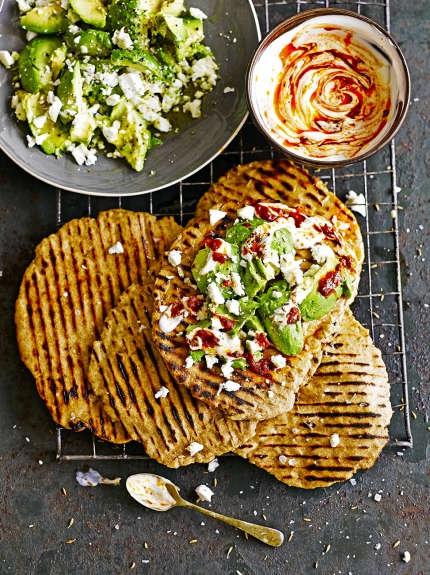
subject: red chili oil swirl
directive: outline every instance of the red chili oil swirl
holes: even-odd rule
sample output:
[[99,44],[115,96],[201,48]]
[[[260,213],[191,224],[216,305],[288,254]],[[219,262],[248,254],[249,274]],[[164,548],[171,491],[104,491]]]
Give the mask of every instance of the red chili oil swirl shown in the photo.
[[391,96],[388,66],[366,40],[360,38],[354,31],[336,26],[308,25],[301,29],[292,40],[279,54],[283,69],[274,93],[274,109],[280,125],[272,128],[274,132],[284,139],[284,145],[307,157],[321,158],[338,155],[348,158],[356,156],[363,148],[376,139],[386,126],[391,112]]
[[318,289],[319,293],[325,297],[330,296],[338,287],[342,281],[342,276],[339,270],[336,267],[336,270],[329,271],[324,277],[319,280]]
[[212,332],[202,329],[198,329],[194,335],[193,340],[198,337],[201,340],[203,348],[215,348],[219,344],[219,340],[217,336],[215,336]]
[[306,220],[306,216],[304,215],[296,209],[287,211],[281,204],[279,207],[273,204],[268,206],[260,203],[256,203],[255,206],[255,212],[259,218],[270,222],[274,221],[280,216],[293,218],[295,223],[295,227],[300,227],[302,223]]
[[204,300],[201,299],[196,296],[190,296],[187,302],[187,305],[190,310],[195,313],[199,312],[202,308],[204,304]]
[[221,315],[213,314],[215,315],[213,316],[218,318],[224,330],[228,331],[234,328],[236,324],[236,321],[229,318],[225,316]]
[[209,237],[205,239],[205,245],[214,252],[221,248],[222,244],[223,244],[223,240],[219,238],[215,238]]
[[255,340],[259,346],[263,349],[267,348],[272,346],[271,342],[270,342],[265,334],[261,332],[257,332],[255,336]]
[[229,256],[225,254],[223,254],[219,252],[214,251],[212,254],[212,259],[217,262],[221,264],[225,263],[229,258]]
[[249,365],[251,370],[260,375],[266,376],[271,374],[271,372],[275,369],[275,365],[271,361],[267,359],[263,359],[256,361],[251,353],[246,353],[245,355],[247,362]]
[[299,308],[294,306],[287,312],[285,320],[288,325],[292,325],[297,323],[300,321],[301,315]]
[[175,318],[179,316],[184,309],[184,306],[182,302],[178,302],[178,303],[172,305],[170,312],[170,316],[173,318]]

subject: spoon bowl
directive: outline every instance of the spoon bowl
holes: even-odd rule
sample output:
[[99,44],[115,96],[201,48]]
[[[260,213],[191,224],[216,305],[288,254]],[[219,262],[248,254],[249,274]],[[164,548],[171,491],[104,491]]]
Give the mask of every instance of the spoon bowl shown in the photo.
[[201,513],[220,520],[237,528],[249,534],[263,542],[271,546],[280,546],[284,540],[284,536],[282,532],[268,527],[250,523],[216,513],[210,510],[200,507],[185,500],[179,495],[179,488],[168,480],[157,475],[151,474],[138,474],[128,477],[126,487],[132,497],[141,504],[156,511],[166,511],[174,507],[184,507],[198,511]]

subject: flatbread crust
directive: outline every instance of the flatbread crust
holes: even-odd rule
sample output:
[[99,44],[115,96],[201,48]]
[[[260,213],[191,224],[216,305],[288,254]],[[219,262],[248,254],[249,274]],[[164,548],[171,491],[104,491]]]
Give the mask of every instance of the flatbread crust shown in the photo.
[[[130,439],[119,422],[111,423],[101,404],[91,392],[86,377],[93,342],[101,334],[104,318],[116,304],[121,293],[133,283],[139,283],[143,275],[157,273],[166,250],[181,229],[170,216],[159,221],[153,215],[122,210],[110,210],[99,214],[96,219],[86,218],[72,220],[37,246],[35,258],[24,274],[16,305],[15,317],[19,350],[23,361],[35,377],[38,390],[57,424],[78,431],[88,428],[96,435],[113,442],[121,443]],[[124,253],[109,254],[108,250],[119,241]]]
[[[367,469],[372,467],[388,439],[388,426],[392,414],[388,376],[379,350],[374,346],[367,330],[361,326],[348,309],[341,321],[334,324],[331,339],[323,344],[323,356],[321,364],[313,377],[298,392],[296,402],[292,410],[273,419],[259,423],[255,437],[236,450],[238,454],[267,471],[281,481],[289,485],[308,489],[328,486],[336,482],[348,480],[359,469]],[[331,444],[335,433],[339,436],[340,444],[333,448]]]
[[[237,210],[242,204],[231,202],[217,207],[228,214],[213,227],[207,218],[200,218],[184,230],[173,243],[171,249],[182,252],[182,262],[180,266],[175,267],[167,263],[160,272],[156,280],[154,294],[155,300],[153,322],[153,335],[159,351],[171,373],[178,382],[188,387],[195,397],[204,401],[214,408],[224,410],[231,418],[239,420],[249,419],[263,420],[285,412],[292,408],[296,391],[315,371],[321,359],[321,342],[330,334],[330,326],[333,321],[340,319],[357,292],[362,259],[362,250],[356,248],[356,244],[361,245],[361,236],[358,228],[342,230],[339,236],[342,240],[329,242],[335,254],[350,255],[355,264],[355,280],[353,297],[349,299],[341,298],[331,312],[319,320],[303,323],[305,342],[304,349],[296,356],[288,359],[286,368],[272,372],[269,376],[261,376],[250,370],[236,370],[229,379],[241,384],[241,388],[236,392],[219,391],[220,386],[225,380],[217,366],[208,371],[203,360],[188,368],[184,366],[189,350],[185,337],[185,328],[193,322],[186,318],[176,329],[169,333],[165,333],[158,327],[163,307],[178,302],[181,298],[199,294],[199,290],[193,287],[194,280],[191,271],[192,264],[205,236],[214,231],[222,237],[237,217]],[[336,209],[337,218],[347,218],[350,212],[341,203]],[[324,217],[330,220],[332,213],[329,201]],[[279,353],[273,349],[265,350],[265,357]],[[301,253],[301,258],[311,257],[308,251],[308,255]],[[308,209],[308,215],[315,214]]]
[[[206,464],[219,455],[232,450],[255,434],[256,422],[236,422],[225,417],[221,412],[212,410],[203,402],[195,399],[186,387],[178,385],[169,372],[152,339],[151,320],[153,299],[147,286],[132,285],[121,297],[116,308],[111,311],[105,321],[101,339],[95,343],[88,373],[88,379],[94,391],[99,397],[112,421],[120,421],[131,438],[143,443],[146,453],[162,464],[175,468],[197,462]],[[192,456],[187,449],[193,441],[203,445],[203,449]],[[163,387],[168,391],[168,396],[156,398],[155,394]]]
[[241,202],[247,200],[279,201],[291,207],[307,210],[313,215],[318,215],[333,222],[333,216],[340,222],[350,227],[343,232],[343,236],[353,247],[356,253],[356,259],[361,263],[364,258],[364,248],[360,228],[354,215],[333,193],[329,191],[323,181],[313,176],[306,170],[287,160],[279,159],[270,159],[237,166],[221,177],[202,197],[198,203],[195,214],[195,218],[204,218],[208,216],[208,210],[218,204],[224,204],[231,201]]

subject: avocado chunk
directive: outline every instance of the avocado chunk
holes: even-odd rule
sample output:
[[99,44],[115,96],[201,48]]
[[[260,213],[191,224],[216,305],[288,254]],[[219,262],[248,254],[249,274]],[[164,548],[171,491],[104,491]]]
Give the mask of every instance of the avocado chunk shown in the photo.
[[53,5],[34,8],[21,17],[21,26],[26,30],[41,34],[53,34],[62,33],[66,31],[68,23],[66,11],[62,9],[60,5],[55,4]]
[[[79,33],[79,35],[75,36],[70,33],[66,34],[66,39],[71,48],[78,49],[79,52],[82,46],[86,47],[85,55],[94,56],[104,58],[110,57],[112,45],[109,33],[99,30],[88,29]],[[76,42],[77,38],[79,42]]]
[[86,109],[81,109],[73,118],[72,126],[70,130],[70,139],[74,142],[88,144],[90,141],[96,128],[96,123],[94,118],[92,114]]
[[164,78],[167,72],[167,68],[152,55],[148,51],[136,50],[131,51],[127,50],[113,50],[111,56],[111,62],[116,66],[125,66],[134,68],[146,74],[152,75],[159,79]]
[[54,81],[58,78],[62,69],[63,69],[67,54],[67,48],[66,44],[63,44],[52,53],[51,60],[52,77]]
[[319,282],[327,273],[335,270],[339,262],[336,258],[329,258],[316,274],[312,277],[312,288],[310,292],[299,305],[300,310],[304,321],[310,321],[318,319],[330,312],[335,306],[337,299],[343,295],[343,286],[341,283],[336,290],[327,297],[324,297],[319,291]]
[[[206,48],[204,45],[200,44],[204,38],[204,26],[203,21],[195,18],[183,18],[183,24],[187,33],[187,39],[183,42],[177,44],[177,57],[179,62],[186,58],[190,58],[197,53],[204,53]],[[207,53],[211,53],[209,49]],[[205,52],[204,55],[208,55]]]
[[[289,303],[291,293],[288,289],[288,283],[284,280],[274,283],[265,294],[260,299],[260,306],[257,311],[258,314],[263,323],[269,339],[277,349],[286,355],[291,356],[297,355],[302,350],[304,343],[304,339],[300,317],[296,323],[283,325],[273,320],[276,310]],[[276,298],[272,295],[274,291],[280,292],[282,295]]]
[[271,245],[271,248],[275,250],[280,256],[290,254],[295,255],[296,252],[294,247],[292,235],[290,231],[284,228],[285,229],[280,229],[275,232],[273,238]]
[[106,24],[107,9],[101,0],[70,0],[70,4],[75,12],[79,15],[82,20],[86,23],[97,28],[104,28]]
[[57,89],[57,95],[60,99],[63,105],[63,109],[61,116],[65,123],[72,121],[73,118],[78,112],[82,103],[83,92],[82,91],[82,81],[80,69],[80,63],[78,60],[74,66],[73,70],[66,69],[63,73]]
[[254,297],[263,290],[267,282],[266,275],[262,271],[263,266],[260,260],[255,259],[248,261],[245,274],[243,281],[246,294],[248,297],[252,298]]
[[110,143],[114,145],[122,157],[137,171],[141,171],[144,165],[144,161],[148,150],[151,144],[151,134],[147,127],[147,123],[133,105],[123,97],[118,104],[113,109],[110,118],[110,127],[114,127],[115,131],[117,132],[116,136],[109,139]]
[[221,274],[228,277],[234,272],[239,273],[239,263],[238,250],[236,246],[232,246],[231,256],[237,261],[233,261],[230,257],[225,263],[216,263],[214,270],[205,275],[200,275],[200,272],[206,264],[210,251],[208,247],[201,249],[197,254],[192,265],[192,273],[198,287],[202,293],[206,293],[207,289],[209,283],[214,281],[218,286],[224,298],[228,299],[235,297],[235,293],[231,287],[222,285],[223,279],[219,280],[216,276],[216,274]]
[[62,46],[62,40],[55,36],[43,36],[35,38],[25,46],[21,53],[19,61],[19,76],[23,89],[28,92],[33,93],[44,91],[51,86],[52,80],[51,58],[54,52]]
[[244,243],[249,237],[254,229],[260,225],[264,224],[266,222],[263,220],[255,219],[248,222],[242,222],[235,224],[230,228],[228,230],[226,234],[226,241],[230,243],[240,245]]
[[[40,94],[36,93],[34,94],[26,94],[22,97],[21,101],[27,117],[32,134],[36,137],[40,136],[47,135],[41,144],[42,150],[48,154],[54,154],[58,156],[70,145],[69,134],[68,129],[62,125],[59,121],[53,122],[49,117],[47,105],[42,105],[40,101]],[[45,120],[43,126],[38,128],[34,122],[35,118],[40,118],[45,116]]]
[[176,16],[180,16],[185,9],[184,0],[164,0],[161,5],[159,11],[164,14],[169,15]]

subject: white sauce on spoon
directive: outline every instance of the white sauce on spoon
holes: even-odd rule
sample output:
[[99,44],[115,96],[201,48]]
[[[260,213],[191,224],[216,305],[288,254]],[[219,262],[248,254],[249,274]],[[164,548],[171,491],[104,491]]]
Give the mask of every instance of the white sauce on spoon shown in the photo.
[[166,484],[173,484],[168,480],[155,474],[137,474],[128,477],[126,484],[127,489],[132,497],[141,504],[151,509],[159,511],[167,511],[177,504],[167,490]]

